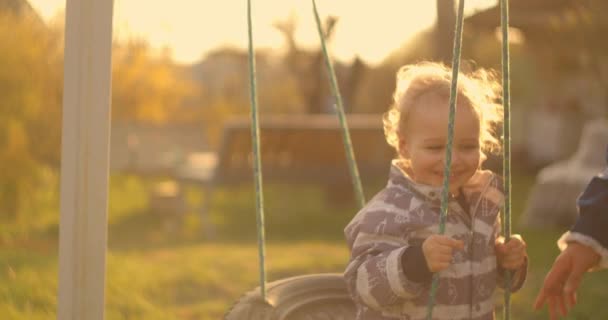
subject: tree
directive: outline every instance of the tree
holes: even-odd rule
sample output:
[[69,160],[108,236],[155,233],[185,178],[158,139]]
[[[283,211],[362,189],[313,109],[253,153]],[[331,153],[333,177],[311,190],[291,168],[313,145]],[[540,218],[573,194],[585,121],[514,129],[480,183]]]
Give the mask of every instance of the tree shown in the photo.
[[147,43],[143,41],[134,40],[124,43],[115,43],[113,47],[112,88],[112,120],[129,121],[157,124],[161,124],[179,119],[181,109],[187,101],[191,101],[198,93],[196,85],[178,72],[178,68],[172,61],[167,52],[159,56],[155,56],[151,51]]
[[[285,60],[287,68],[296,76],[302,97],[305,102],[307,112],[312,114],[325,113],[324,108],[328,94],[329,83],[325,75],[323,51],[320,48],[314,51],[310,52],[301,49],[297,44],[295,40],[295,36],[296,24],[294,16],[285,21],[275,23],[275,27],[282,33],[288,46],[288,52]],[[331,16],[327,18],[323,31],[326,42],[330,41],[337,22],[337,18]]]
[[436,35],[435,37],[436,41],[435,52],[435,59],[447,63],[451,62],[452,56],[454,33],[454,29],[456,18],[455,13],[454,0],[436,0],[437,12],[437,18],[435,30]]
[[39,17],[28,14],[19,14],[4,11],[0,13],[0,97],[0,162],[2,169],[0,173],[0,218],[21,221],[21,213],[25,212],[32,203],[32,191],[39,185],[42,172],[47,168],[58,168],[61,127],[62,40],[59,31],[40,23]]

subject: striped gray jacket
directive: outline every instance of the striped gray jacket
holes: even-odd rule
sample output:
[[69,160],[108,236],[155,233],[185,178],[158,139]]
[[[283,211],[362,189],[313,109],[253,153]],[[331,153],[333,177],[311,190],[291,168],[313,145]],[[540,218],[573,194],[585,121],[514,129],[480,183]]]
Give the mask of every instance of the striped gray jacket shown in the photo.
[[[404,251],[411,246],[419,246],[430,235],[438,232],[441,188],[418,184],[409,179],[398,166],[396,161],[392,164],[387,186],[372,199],[353,219],[344,230],[351,253],[351,258],[344,274],[348,290],[358,306],[357,320],[405,319],[410,320],[426,319],[426,309],[429,298],[430,283],[418,283],[407,278],[403,271],[401,257]],[[502,180],[489,171],[479,170],[462,189],[469,208],[465,211],[454,198],[449,200],[445,235],[465,241],[465,248],[454,253],[453,262],[449,268],[439,273],[439,283],[433,316],[435,320],[476,319],[494,319],[495,289],[503,284],[502,273],[497,267],[494,243],[500,232],[500,210],[503,201]],[[524,284],[527,268],[527,262],[516,272],[511,291],[516,291]]]

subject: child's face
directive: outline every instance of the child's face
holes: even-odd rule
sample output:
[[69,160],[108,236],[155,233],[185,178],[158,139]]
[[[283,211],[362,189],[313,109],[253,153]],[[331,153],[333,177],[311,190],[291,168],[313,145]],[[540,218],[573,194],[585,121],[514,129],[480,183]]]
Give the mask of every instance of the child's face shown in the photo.
[[[405,127],[405,131],[400,140],[400,148],[399,152],[401,157],[409,160],[410,165],[408,173],[415,182],[440,187],[443,183],[444,164],[446,151],[449,111],[449,104],[447,99],[431,94],[426,94],[418,99],[418,103],[411,111]],[[477,114],[465,103],[458,103],[455,121],[450,180],[450,192],[454,194],[468,181],[480,166],[482,159],[482,154],[479,143],[480,133],[480,124]]]

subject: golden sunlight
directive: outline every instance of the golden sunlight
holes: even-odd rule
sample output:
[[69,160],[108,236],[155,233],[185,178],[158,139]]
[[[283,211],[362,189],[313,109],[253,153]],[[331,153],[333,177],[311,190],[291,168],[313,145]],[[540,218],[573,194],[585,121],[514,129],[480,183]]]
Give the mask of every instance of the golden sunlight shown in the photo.
[[[182,63],[191,63],[199,59],[212,49],[222,46],[231,46],[242,48],[247,47],[246,28],[246,1],[201,1],[175,0],[169,6],[166,2],[146,1],[144,6],[141,1],[125,0],[114,0],[114,35],[116,39],[122,40],[134,37],[147,40],[154,48],[169,48],[175,60]],[[321,17],[331,15],[339,18],[331,45],[331,50],[336,59],[346,60],[358,55],[367,62],[372,64],[380,62],[391,51],[399,47],[415,33],[432,25],[435,19],[435,1],[426,0],[422,1],[380,0],[373,3],[366,1],[342,1],[318,0],[317,4]],[[311,2],[298,0],[253,0],[254,35],[256,47],[279,49],[284,46],[284,39],[272,24],[278,21],[285,21],[293,17],[296,23],[296,42],[305,47],[318,46],[318,38],[314,21]],[[30,0],[31,5],[46,19],[50,19],[65,7],[65,0]],[[471,0],[466,3],[469,11],[495,4],[494,0]]]

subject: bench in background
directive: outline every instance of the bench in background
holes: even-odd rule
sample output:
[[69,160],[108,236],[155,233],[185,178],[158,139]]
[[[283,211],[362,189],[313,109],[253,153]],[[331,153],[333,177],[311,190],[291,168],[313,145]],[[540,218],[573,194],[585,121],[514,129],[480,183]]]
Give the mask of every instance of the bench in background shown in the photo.
[[[260,121],[260,141],[263,182],[280,182],[298,184],[351,185],[341,128],[336,115],[299,115],[297,116],[264,116]],[[250,118],[244,117],[231,120],[225,126],[220,147],[218,153],[190,153],[175,170],[175,179],[181,183],[195,184],[203,187],[206,193],[205,205],[202,211],[202,223],[208,225],[207,209],[211,193],[215,187],[222,185],[232,185],[244,183],[253,183],[253,162]],[[385,143],[381,115],[352,115],[347,118],[348,125],[361,179],[377,177],[385,178],[388,174],[390,161],[394,156],[394,151]]]

